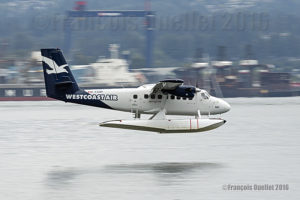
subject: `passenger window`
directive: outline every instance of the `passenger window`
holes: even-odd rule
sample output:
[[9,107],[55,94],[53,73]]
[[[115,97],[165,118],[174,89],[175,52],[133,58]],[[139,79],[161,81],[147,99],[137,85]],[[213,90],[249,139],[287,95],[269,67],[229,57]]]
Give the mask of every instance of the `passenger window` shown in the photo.
[[151,99],[155,99],[155,95],[153,93],[151,96]]
[[162,99],[162,95],[158,95],[158,99]]
[[148,94],[144,94],[144,98],[147,99],[149,98],[149,95]]
[[176,96],[172,95],[169,97],[173,100],[176,98],[174,97]]
[[176,96],[176,99],[179,100],[182,98],[180,96]]
[[133,94],[133,98],[136,99],[138,98],[138,95],[135,94],[134,96]]

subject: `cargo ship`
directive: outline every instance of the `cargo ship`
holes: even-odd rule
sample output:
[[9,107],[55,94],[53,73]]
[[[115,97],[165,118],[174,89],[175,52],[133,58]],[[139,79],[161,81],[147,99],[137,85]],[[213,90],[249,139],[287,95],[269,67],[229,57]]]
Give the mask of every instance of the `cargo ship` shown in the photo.
[[[128,61],[125,59],[119,58],[119,45],[111,44],[109,48],[111,54],[110,58],[100,57],[96,62],[85,65],[72,65],[71,68],[73,73],[81,88],[86,89],[99,89],[123,87],[135,87],[146,82],[146,78],[139,72],[130,72]],[[32,52],[30,59],[27,61],[22,63],[18,63],[14,66],[7,69],[2,69],[0,72],[0,101],[48,101],[53,99],[46,97],[46,92],[44,83],[43,72],[41,69],[41,61],[42,59],[39,51],[35,52]],[[25,66],[31,66],[29,67],[23,67]]]

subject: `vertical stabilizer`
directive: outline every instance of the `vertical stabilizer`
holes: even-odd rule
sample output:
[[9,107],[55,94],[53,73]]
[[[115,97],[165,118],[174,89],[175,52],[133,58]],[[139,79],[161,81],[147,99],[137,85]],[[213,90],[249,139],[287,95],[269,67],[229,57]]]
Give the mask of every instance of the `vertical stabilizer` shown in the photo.
[[61,100],[65,97],[65,94],[73,94],[79,90],[79,88],[65,59],[60,49],[56,49],[52,48],[53,49],[41,49],[41,51],[43,67],[45,82],[46,92],[47,96],[53,98]]

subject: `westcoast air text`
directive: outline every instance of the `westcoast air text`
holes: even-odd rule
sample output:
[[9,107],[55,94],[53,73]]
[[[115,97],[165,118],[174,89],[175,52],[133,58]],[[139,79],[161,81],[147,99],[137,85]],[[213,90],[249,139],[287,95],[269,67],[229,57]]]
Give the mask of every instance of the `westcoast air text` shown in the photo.
[[98,95],[94,94],[66,94],[66,99],[71,100],[96,100],[113,101],[118,101],[118,95],[112,94],[96,94]]

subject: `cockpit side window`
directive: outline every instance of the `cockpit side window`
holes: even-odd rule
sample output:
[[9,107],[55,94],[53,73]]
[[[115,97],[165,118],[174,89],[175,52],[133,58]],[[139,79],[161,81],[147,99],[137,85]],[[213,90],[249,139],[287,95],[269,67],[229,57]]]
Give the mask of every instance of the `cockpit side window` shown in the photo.
[[206,91],[205,90],[205,94],[209,100],[210,97],[209,93]]
[[201,93],[201,97],[204,99],[209,99],[210,98],[210,94],[209,96],[208,92],[205,91]]

